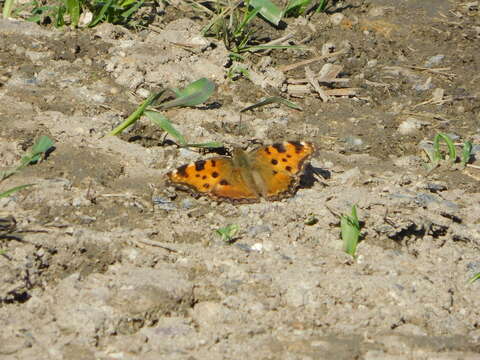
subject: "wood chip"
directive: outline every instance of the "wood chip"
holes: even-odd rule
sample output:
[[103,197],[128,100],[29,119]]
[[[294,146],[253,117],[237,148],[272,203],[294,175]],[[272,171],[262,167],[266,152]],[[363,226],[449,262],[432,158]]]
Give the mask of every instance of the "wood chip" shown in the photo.
[[319,95],[322,100],[322,101],[327,102],[330,100],[329,96],[328,96],[320,86],[320,85],[313,72],[307,65],[305,69],[306,78],[315,90]]

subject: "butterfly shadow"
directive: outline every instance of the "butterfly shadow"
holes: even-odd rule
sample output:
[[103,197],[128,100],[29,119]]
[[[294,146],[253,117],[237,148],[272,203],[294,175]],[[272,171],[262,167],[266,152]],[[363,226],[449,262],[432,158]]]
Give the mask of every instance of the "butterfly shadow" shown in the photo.
[[302,188],[309,188],[313,187],[316,182],[321,182],[322,184],[326,184],[320,179],[320,177],[326,180],[330,179],[331,175],[330,171],[321,168],[315,167],[308,163],[305,167],[304,171],[300,178],[300,182],[299,187]]

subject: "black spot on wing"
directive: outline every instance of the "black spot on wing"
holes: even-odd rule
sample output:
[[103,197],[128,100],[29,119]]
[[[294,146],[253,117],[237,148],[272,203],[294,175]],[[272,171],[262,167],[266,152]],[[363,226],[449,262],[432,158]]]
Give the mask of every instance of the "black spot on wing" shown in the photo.
[[272,159],[271,162],[273,165],[277,165],[278,163],[279,162],[275,159]]
[[292,167],[290,166],[286,166],[285,170],[286,169],[289,173],[290,172],[292,171]]
[[277,144],[273,144],[272,147],[276,149],[279,153],[283,153],[286,152],[286,149],[283,144],[279,143],[275,143]]
[[295,152],[298,153],[302,152],[304,148],[304,146],[301,142],[295,141],[289,141],[289,144],[293,145],[295,148]]
[[186,165],[183,165],[177,169],[177,173],[179,176],[187,178],[188,176],[188,175],[186,171],[187,166],[188,168],[188,164],[184,164]]
[[207,183],[206,183],[202,186],[207,189],[211,186]]
[[223,179],[219,182],[221,186],[222,185],[225,186],[229,185],[228,181],[224,179]]
[[215,171],[214,171],[211,176],[214,178],[217,178],[219,175],[219,173]]
[[266,154],[270,155],[271,153],[269,147],[266,147],[264,150]]
[[216,167],[216,161],[212,159],[211,161],[210,159],[210,162],[212,167]]
[[206,161],[202,160],[200,160],[195,162],[195,168],[197,171],[201,171],[204,170]]

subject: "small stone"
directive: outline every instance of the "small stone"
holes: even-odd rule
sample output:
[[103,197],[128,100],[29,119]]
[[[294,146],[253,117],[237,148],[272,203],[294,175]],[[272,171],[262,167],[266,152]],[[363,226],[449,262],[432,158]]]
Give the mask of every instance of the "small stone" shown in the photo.
[[414,134],[419,131],[422,127],[423,123],[414,118],[410,117],[411,118],[408,118],[400,124],[397,131],[402,135],[410,135]]
[[431,57],[425,62],[424,66],[429,68],[435,66],[433,65],[438,65],[445,57],[445,55],[440,54]]
[[330,16],[330,22],[334,25],[338,25],[342,22],[345,17],[343,14],[339,13],[336,13]]
[[137,95],[138,95],[143,98],[147,98],[150,94],[150,92],[146,89],[141,88],[136,91]]
[[424,82],[417,82],[417,83],[413,85],[413,89],[419,91],[425,91],[431,89],[433,86],[432,81],[432,77],[430,77]]
[[321,51],[322,55],[327,55],[335,51],[336,47],[334,43],[330,42],[327,42],[323,44],[322,49]]

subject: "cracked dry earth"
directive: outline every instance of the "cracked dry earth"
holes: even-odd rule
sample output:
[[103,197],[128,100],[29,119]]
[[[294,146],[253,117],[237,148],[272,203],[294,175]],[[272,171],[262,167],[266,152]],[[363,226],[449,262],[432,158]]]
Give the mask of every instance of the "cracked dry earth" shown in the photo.
[[[41,134],[55,140],[55,150],[41,163],[28,167],[1,183],[1,190],[28,183],[36,185],[0,200],[1,217],[14,216],[18,230],[0,237],[0,359],[11,359],[452,359],[480,359],[480,281],[469,285],[467,280],[480,270],[480,169],[451,170],[446,164],[431,172],[425,171],[422,148],[438,132],[450,133],[457,143],[471,139],[478,157],[480,138],[480,19],[477,1],[357,1],[307,18],[287,19],[284,29],[274,29],[273,39],[292,32],[294,41],[305,39],[308,49],[268,53],[249,62],[251,78],[232,81],[225,77],[228,53],[222,44],[200,36],[201,20],[172,6],[164,8],[170,18],[160,19],[159,31],[133,32],[107,24],[84,30],[55,30],[20,21],[0,20],[0,166],[10,169]],[[165,86],[181,87],[204,76],[217,83],[217,90],[206,106],[168,110],[166,115],[191,142],[220,141],[233,145],[290,140],[312,141],[318,149],[310,164],[323,176],[283,201],[238,205],[194,198],[165,186],[166,173],[183,164],[209,156],[173,146],[162,131],[143,119],[120,137],[103,136],[132,112],[149,90]],[[343,67],[340,77],[349,78],[348,86],[357,89],[355,96],[336,97],[325,103],[313,93],[290,98],[304,108],[302,112],[272,105],[239,115],[239,110],[266,95],[290,96],[289,85],[306,75],[302,66],[287,72],[278,69],[321,54],[324,50],[345,52],[326,61]],[[363,236],[355,261],[342,251],[337,213],[346,212],[357,203]],[[225,244],[214,230],[233,223],[241,229],[234,244]],[[312,72],[319,72],[325,60],[309,65]]]

